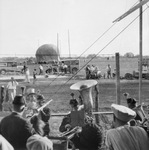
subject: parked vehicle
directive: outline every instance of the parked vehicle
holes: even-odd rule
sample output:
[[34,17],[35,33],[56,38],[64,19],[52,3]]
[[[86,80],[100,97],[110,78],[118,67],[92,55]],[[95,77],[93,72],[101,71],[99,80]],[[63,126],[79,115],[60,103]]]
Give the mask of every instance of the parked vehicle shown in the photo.
[[4,75],[9,72],[16,72],[14,73],[18,72],[21,73],[21,71],[23,67],[23,66],[18,65],[17,62],[11,61],[7,62],[0,62],[0,74],[3,75]]
[[[147,79],[149,79],[149,58],[144,58],[142,61],[142,78]],[[139,78],[139,61],[138,64],[138,71],[133,71],[133,77],[135,78]]]
[[65,60],[61,60],[59,64],[60,64],[60,70],[61,70],[63,66],[62,67],[63,64],[67,66],[66,71],[67,73],[76,74],[80,67],[80,63],[79,59],[63,59]]

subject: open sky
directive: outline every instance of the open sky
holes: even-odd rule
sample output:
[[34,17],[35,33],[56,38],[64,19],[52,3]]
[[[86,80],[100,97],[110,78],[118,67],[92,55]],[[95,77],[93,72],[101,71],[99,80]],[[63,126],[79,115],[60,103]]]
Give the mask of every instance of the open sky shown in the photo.
[[[104,54],[113,55],[118,51],[122,56],[127,52],[131,52],[135,54],[139,54],[139,20],[134,21],[131,25],[114,40],[113,39],[131,22],[140,14],[138,10],[134,12],[130,15],[119,22],[113,25],[112,21],[113,21],[124,13],[139,1],[135,0],[0,0],[0,56],[16,56],[20,57],[25,56],[34,56],[38,47],[44,44],[51,44],[58,45],[60,50],[61,56],[69,56],[69,54],[72,56],[76,55],[79,56],[87,49],[89,49],[82,55],[95,54],[103,55]],[[149,55],[149,8],[143,14],[143,55]],[[109,27],[112,27],[105,35],[96,42],[95,43],[96,39],[100,37]],[[142,8],[144,9],[148,7],[149,3]],[[109,44],[112,39],[113,42]],[[91,46],[91,48],[87,48]]]

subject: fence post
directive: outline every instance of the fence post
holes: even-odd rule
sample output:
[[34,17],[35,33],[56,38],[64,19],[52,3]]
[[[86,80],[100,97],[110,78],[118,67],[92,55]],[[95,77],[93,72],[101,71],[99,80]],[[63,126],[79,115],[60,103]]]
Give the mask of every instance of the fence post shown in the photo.
[[5,89],[3,85],[2,84],[0,91],[0,111],[3,111],[3,107],[2,103],[4,102],[5,94]]
[[[96,94],[95,99],[95,111],[98,112],[99,110],[99,96],[98,83],[95,87]],[[101,123],[100,122],[98,114],[95,114],[95,119],[97,124]]]
[[114,54],[116,55],[116,102],[117,104],[121,104],[120,95],[120,70],[119,57],[119,53]]
[[25,86],[21,86],[21,93],[24,97],[25,94],[25,91],[26,87]]

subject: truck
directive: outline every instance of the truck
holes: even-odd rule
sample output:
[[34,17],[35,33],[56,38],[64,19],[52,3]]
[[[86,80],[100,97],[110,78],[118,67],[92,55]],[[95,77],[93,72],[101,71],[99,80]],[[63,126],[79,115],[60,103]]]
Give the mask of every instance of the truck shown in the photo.
[[[142,61],[142,78],[147,79],[149,79],[149,58],[143,58]],[[139,70],[140,66],[139,68],[140,64],[138,60],[138,70],[137,71],[133,71],[133,77],[138,79],[139,77]]]
[[0,74],[3,75],[4,75],[11,72],[12,74],[12,72],[15,73],[21,73],[21,71],[23,67],[23,66],[17,64],[17,62],[13,61],[9,61],[5,62],[0,62]]

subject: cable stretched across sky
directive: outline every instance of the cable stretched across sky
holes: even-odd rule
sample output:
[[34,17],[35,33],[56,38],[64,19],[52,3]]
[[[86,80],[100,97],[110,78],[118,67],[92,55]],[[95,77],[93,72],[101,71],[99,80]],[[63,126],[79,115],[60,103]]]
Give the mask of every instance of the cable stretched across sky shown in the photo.
[[[54,94],[54,95],[58,93],[57,92],[61,89],[63,85],[65,85],[78,74],[78,72],[79,72],[88,64],[95,58],[106,48],[118,37],[129,27],[132,23],[138,19],[141,14],[140,14],[135,18],[123,29],[113,38],[100,50],[97,54],[93,57],[84,65],[79,69],[76,74],[72,75],[65,83],[60,86]],[[144,13],[148,8],[147,6],[143,11],[142,13]],[[97,41],[93,42],[94,44],[99,40],[95,40]],[[50,83],[51,86],[51,84],[55,79]],[[93,45],[92,43],[91,47]]]

